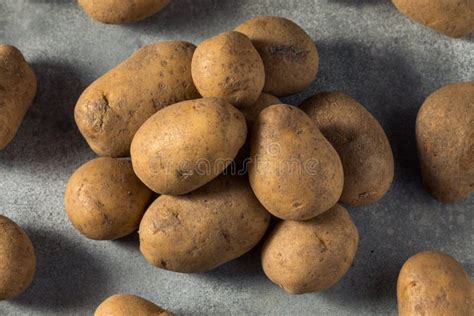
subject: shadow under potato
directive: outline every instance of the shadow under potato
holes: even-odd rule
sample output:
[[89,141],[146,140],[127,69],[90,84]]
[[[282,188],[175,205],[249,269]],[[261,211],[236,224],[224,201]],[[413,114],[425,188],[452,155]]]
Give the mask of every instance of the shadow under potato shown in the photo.
[[100,259],[90,254],[87,249],[66,236],[57,233],[53,231],[26,229],[31,239],[35,249],[37,260],[37,268],[35,277],[31,286],[24,294],[15,299],[12,303],[32,308],[36,311],[56,311],[65,313],[71,308],[97,304],[96,299],[102,295],[106,290],[107,283],[105,267],[100,263]]

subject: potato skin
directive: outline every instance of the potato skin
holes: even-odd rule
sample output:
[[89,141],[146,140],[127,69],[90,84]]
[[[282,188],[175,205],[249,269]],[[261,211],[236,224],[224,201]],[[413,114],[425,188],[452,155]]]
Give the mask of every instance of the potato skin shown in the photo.
[[299,294],[320,291],[332,287],[342,278],[351,266],[357,252],[359,237],[357,229],[346,209],[337,204],[333,208],[319,216],[307,221],[282,221],[277,224],[265,242],[262,252],[262,264],[264,272],[271,281],[277,284],[290,294]]
[[251,160],[249,168],[249,177],[251,186],[259,200],[270,213],[282,219],[293,220],[306,220],[316,216],[326,211],[336,204],[340,197],[343,187],[343,168],[338,154],[317,128],[310,118],[301,110],[292,106],[281,104],[269,106],[262,111],[253,127],[251,142]]
[[221,99],[211,98],[203,98],[195,100],[181,102],[165,108],[154,115],[142,125],[132,142],[131,154],[134,171],[141,180],[154,191],[161,194],[179,195],[185,194],[202,186],[218,176],[232,161],[245,142],[247,131],[245,120],[243,114],[230,104]]
[[93,316],[127,316],[131,315],[162,316],[174,316],[174,314],[165,310],[164,309],[149,301],[138,296],[127,294],[116,294],[111,296],[102,302],[97,308]]
[[412,316],[419,315],[442,316],[446,315],[467,316],[471,316],[474,309],[473,303],[474,301],[474,288],[469,276],[463,268],[460,263],[445,253],[437,251],[425,251],[417,254],[408,259],[403,266],[398,277],[397,290],[398,307],[400,316]]
[[322,92],[308,99],[302,104],[301,109],[306,112],[327,139],[337,151],[342,162],[344,173],[344,186],[340,202],[353,206],[369,204],[379,200],[389,189],[394,177],[394,161],[390,144],[383,129],[378,122],[361,104],[342,92]]
[[107,157],[103,157],[89,161],[76,170],[68,182],[65,195],[65,208],[68,216],[75,228],[82,234],[88,238],[96,240],[114,240],[130,234],[137,230],[142,217],[152,197],[152,192],[134,174],[131,162],[127,160],[121,160]]
[[246,178],[233,176],[221,176],[203,187],[186,195],[180,196],[162,195],[151,205],[145,214],[140,226],[140,250],[148,262],[157,267],[177,272],[192,273],[209,271],[250,251],[262,238],[269,224],[270,215],[257,200],[252,191]]
[[397,9],[410,18],[443,34],[456,38],[467,36],[474,30],[474,0],[391,0]]
[[36,258],[33,246],[30,239],[22,229],[16,223],[4,216],[0,215],[0,301],[15,298],[26,290],[30,285],[34,277],[36,269]]
[[315,45],[312,39],[305,31],[292,21],[281,17],[265,16],[261,16],[250,19],[239,26],[234,30],[244,34],[249,37],[261,56],[265,67],[265,83],[263,91],[278,96],[284,96],[297,93],[308,87],[316,77],[319,66],[319,56]]
[[12,140],[20,126],[27,111],[32,103],[36,93],[37,87],[37,82],[36,77],[32,69],[25,60],[22,54],[17,48],[8,45],[0,44],[0,150],[4,149]]
[[162,10],[171,0],[136,0],[132,1],[114,0],[78,0],[79,4],[85,12],[95,20],[108,24],[122,24],[135,22],[146,18]]
[[436,91],[425,100],[418,114],[416,124],[416,134],[419,160],[424,184],[433,197],[444,203],[452,203],[460,201],[468,197],[474,190],[474,107],[474,81],[450,84]]
[[237,32],[225,32],[202,42],[197,48],[192,60],[192,77],[199,92],[203,97],[212,97],[223,98],[235,106],[241,109],[254,105],[262,91],[265,80],[265,72],[262,60],[249,38],[242,34]]
[[180,41],[170,41],[146,46],[140,49],[123,62],[92,83],[81,95],[75,107],[75,119],[80,131],[94,152],[100,156],[123,157],[129,156],[131,141],[138,128],[152,115],[162,108],[174,103],[200,97],[192,81],[191,72],[191,59],[196,46],[189,43]]

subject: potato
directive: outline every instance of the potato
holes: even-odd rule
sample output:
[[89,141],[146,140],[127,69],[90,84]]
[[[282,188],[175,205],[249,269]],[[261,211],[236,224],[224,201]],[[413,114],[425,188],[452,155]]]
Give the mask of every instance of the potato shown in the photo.
[[31,241],[24,231],[13,221],[4,216],[0,215],[0,301],[14,298],[24,292],[30,285],[34,277],[36,268],[36,259],[34,249]]
[[203,97],[215,97],[222,98],[239,108],[243,108],[254,105],[262,91],[265,79],[265,72],[262,60],[252,43],[245,35],[235,32],[228,32],[217,35],[203,42],[198,46],[192,59],[192,77],[199,92]]
[[332,287],[342,278],[351,266],[357,252],[359,237],[357,229],[346,209],[336,204],[333,208],[321,215],[308,221],[280,221],[273,230],[264,244],[262,252],[262,264],[264,272],[271,281],[277,284],[290,294],[297,294],[320,291]]
[[446,35],[457,38],[466,36],[474,30],[474,0],[391,0],[397,9],[410,18],[435,30]]
[[129,156],[131,141],[138,128],[154,113],[166,106],[177,102],[200,97],[192,81],[191,72],[191,60],[195,46],[187,42],[171,41],[146,46],[140,49],[122,63],[111,70],[93,83],[84,91],[79,99],[75,108],[75,117],[77,125],[94,152],[101,156],[122,157]]
[[157,193],[175,195],[185,194],[202,186],[218,176],[232,161],[245,141],[247,132],[244,116],[230,104],[220,99],[214,98],[203,98],[201,99],[181,102],[168,107],[160,111],[147,120],[139,130],[132,142],[131,151],[132,163],[136,174],[147,186]]
[[203,187],[187,195],[181,196],[174,196],[162,195],[154,202],[146,212],[140,225],[140,250],[148,262],[157,267],[173,271],[191,273],[209,271],[250,251],[259,241],[263,236],[269,224],[270,215],[257,200],[252,191],[246,178],[242,177],[221,176]]
[[37,85],[36,77],[32,69],[28,64],[19,50],[12,46],[0,44],[0,150],[4,149],[13,139],[22,122],[24,117],[34,98],[36,93]]
[[308,87],[316,77],[319,65],[319,56],[315,45],[312,39],[305,31],[292,21],[281,17],[264,16],[260,16],[251,19],[238,26],[235,30],[248,36],[258,51],[263,60],[265,68],[265,84],[263,90],[276,96],[284,96],[296,93],[301,91]]
[[253,128],[251,139],[251,160],[249,168],[249,177],[252,188],[259,200],[269,212],[282,219],[293,220],[307,220],[320,214],[334,206],[340,198],[343,187],[343,170],[340,158],[335,150],[324,137],[312,121],[302,110],[288,105],[280,104],[268,107],[261,112]]
[[408,259],[401,269],[398,279],[397,288],[398,307],[400,316],[412,316],[419,315],[442,316],[446,315],[469,316],[473,314],[474,308],[474,288],[472,282],[460,263],[445,253],[437,251],[425,251],[417,254]]
[[65,206],[67,214],[75,228],[86,237],[97,240],[114,240],[125,236],[137,230],[142,217],[152,197],[152,193],[135,175],[130,161],[103,157],[87,162],[74,172],[67,185],[65,196]]
[[146,18],[162,10],[171,0],[135,0],[131,1],[129,0],[125,1],[121,0],[78,0],[79,4],[86,13],[94,19],[101,22],[109,24],[121,24],[135,22]]
[[344,173],[344,186],[340,200],[342,203],[354,206],[372,203],[380,199],[389,189],[394,177],[394,161],[390,145],[383,129],[374,117],[358,102],[341,92],[322,92],[306,100],[301,107],[310,117],[322,133],[338,152],[342,162]]
[[108,298],[99,305],[95,312],[94,316],[127,316],[131,315],[156,316],[173,316],[174,314],[165,310],[151,302],[138,296],[127,294],[115,294]]
[[451,203],[460,201],[468,197],[474,190],[474,107],[474,81],[451,84],[436,91],[426,99],[418,114],[416,124],[416,134],[419,159],[424,183],[429,192],[438,200],[445,203]]

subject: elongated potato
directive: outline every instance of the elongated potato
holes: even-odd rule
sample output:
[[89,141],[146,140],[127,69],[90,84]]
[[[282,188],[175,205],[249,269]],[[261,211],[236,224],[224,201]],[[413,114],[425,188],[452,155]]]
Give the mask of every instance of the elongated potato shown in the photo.
[[244,34],[249,37],[262,58],[265,68],[265,84],[263,90],[276,96],[283,96],[293,94],[302,91],[307,87],[315,80],[319,65],[319,56],[315,45],[312,39],[303,29],[293,22],[287,19],[281,17],[265,16],[259,16],[246,21],[234,30]]
[[306,220],[316,216],[326,211],[336,204],[340,197],[343,187],[343,170],[340,158],[335,150],[324,137],[312,121],[302,110],[288,105],[279,104],[268,107],[262,111],[253,127],[251,142],[251,162],[249,168],[249,177],[252,188],[259,200],[269,212],[280,218],[290,220]]
[[474,0],[392,0],[397,9],[408,17],[437,31],[446,35],[457,38],[466,36],[474,31]]
[[171,41],[146,46],[140,49],[122,63],[92,83],[82,94],[75,107],[75,116],[76,122],[82,134],[94,152],[101,156],[122,157],[129,156],[131,142],[138,128],[154,113],[166,106],[180,101],[197,98],[199,95],[192,81],[190,66],[195,46],[189,43],[180,41]]
[[146,121],[136,134],[131,147],[131,154],[134,171],[141,180],[150,188],[157,193],[175,195],[185,194],[202,186],[218,176],[232,161],[245,142],[247,131],[244,115],[231,105],[221,99],[211,98],[204,98],[195,100],[181,102],[161,110]]
[[257,200],[250,187],[246,178],[242,177],[221,176],[200,189],[183,196],[174,196],[162,195],[154,202],[146,212],[140,225],[140,250],[149,263],[157,267],[179,272],[203,272],[211,270],[242,255],[252,249],[264,235],[269,223],[270,215]]
[[419,158],[423,180],[426,188],[437,200],[446,203],[452,203],[460,201],[468,197],[474,190],[474,81],[451,84],[436,91],[425,100],[418,114],[416,124],[416,134]]
[[394,161],[390,145],[383,129],[374,117],[358,102],[341,92],[322,92],[306,100],[302,105],[302,110],[306,112],[330,143],[334,146],[342,161],[344,173],[344,186],[340,201],[346,204],[354,206],[372,203],[380,199],[388,190],[393,180],[394,174]]
[[94,316],[128,316],[132,315],[155,316],[173,316],[174,314],[165,310],[164,309],[149,301],[138,296],[127,294],[116,294],[111,296],[101,303],[95,311]]
[[332,287],[343,277],[350,267],[357,252],[359,237],[357,229],[353,223],[349,214],[342,206],[336,205],[328,211],[317,217],[307,221],[283,221],[278,223],[265,242],[262,252],[262,267],[268,278],[291,294],[297,294],[320,291]]
[[109,24],[121,24],[135,22],[155,14],[163,9],[171,0],[135,0],[131,1],[117,0],[79,0],[78,3],[89,16],[101,22]]
[[30,239],[22,229],[16,223],[4,216],[0,215],[0,301],[16,297],[25,291],[29,286],[33,280],[36,269],[36,259],[34,249]]
[[37,87],[37,82],[36,77],[32,69],[28,64],[19,50],[12,46],[0,44],[0,150],[4,149],[13,139],[22,122],[25,115],[35,96]]
[[75,228],[82,234],[88,238],[98,240],[114,240],[130,234],[137,230],[142,217],[152,197],[152,192],[134,174],[131,162],[127,160],[122,160],[106,157],[102,157],[89,161],[76,170],[69,180],[65,195],[65,206],[67,214]]
[[474,286],[469,276],[463,268],[461,264],[445,253],[437,251],[425,251],[417,254],[408,259],[403,266],[398,277],[397,289],[398,307],[400,316],[421,316],[425,315],[436,316],[454,315],[459,316],[472,316],[474,309]]
[[192,60],[192,76],[195,84],[198,90],[203,97],[215,97],[224,99],[240,109],[253,106],[260,95],[265,81],[265,72],[263,62],[257,51],[248,37],[238,32],[227,32],[222,33],[203,42],[198,46]]

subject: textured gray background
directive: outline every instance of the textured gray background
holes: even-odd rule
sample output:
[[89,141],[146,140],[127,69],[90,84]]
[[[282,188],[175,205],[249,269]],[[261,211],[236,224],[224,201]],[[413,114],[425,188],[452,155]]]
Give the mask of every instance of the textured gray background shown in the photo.
[[[127,26],[107,26],[90,20],[73,1],[31,0],[0,0],[0,42],[7,42],[20,48],[37,73],[40,87],[33,107],[29,112],[15,140],[0,155],[0,211],[24,227],[33,240],[38,259],[36,279],[27,292],[19,298],[9,302],[0,302],[0,314],[91,314],[103,299],[116,292],[127,292],[143,296],[180,314],[213,315],[221,314],[328,315],[375,315],[396,313],[396,276],[403,262],[410,256],[422,250],[437,249],[446,251],[463,263],[471,275],[474,271],[473,230],[474,197],[455,205],[442,205],[433,200],[422,189],[415,150],[414,125],[417,111],[426,96],[444,84],[474,78],[474,38],[450,39],[412,22],[397,12],[387,0],[332,0],[276,1],[177,0],[161,13],[140,23]],[[86,240],[73,229],[63,210],[63,192],[69,176],[80,165],[94,156],[78,132],[73,119],[73,107],[82,90],[96,78],[121,61],[142,45],[168,39],[182,39],[196,43],[219,32],[229,30],[241,22],[256,15],[281,15],[296,21],[315,39],[320,54],[321,66],[316,83],[301,95],[287,99],[292,104],[299,104],[304,97],[324,89],[341,89],[358,99],[379,119],[390,139],[396,160],[396,179],[389,193],[378,204],[350,209],[361,236],[358,254],[353,267],[336,287],[322,293],[290,296],[266,279],[260,268],[258,249],[210,273],[196,275],[172,273],[149,266],[139,253],[136,235],[114,242],[98,242]]]

